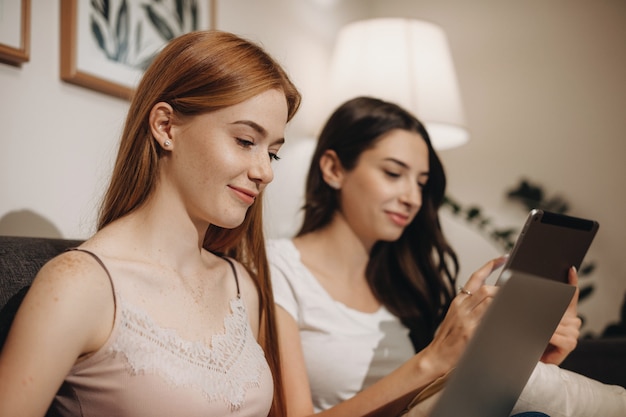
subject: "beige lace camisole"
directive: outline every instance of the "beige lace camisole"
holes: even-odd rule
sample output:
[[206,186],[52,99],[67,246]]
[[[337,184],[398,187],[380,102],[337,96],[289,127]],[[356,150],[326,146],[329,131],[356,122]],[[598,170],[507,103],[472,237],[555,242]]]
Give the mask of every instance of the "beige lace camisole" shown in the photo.
[[[115,298],[115,320],[109,339],[95,354],[74,366],[66,378],[51,407],[51,414],[66,417],[143,417],[267,416],[271,405],[273,392],[273,380],[263,351],[253,336],[237,282],[238,296],[230,301],[231,314],[225,318],[225,333],[212,336],[211,348],[202,343],[183,340],[174,331],[158,327],[145,312],[125,302],[123,295],[116,290],[113,278],[101,260],[93,253],[78,249],[93,256],[109,275]],[[238,275],[231,261],[225,258],[230,263],[236,279]]]

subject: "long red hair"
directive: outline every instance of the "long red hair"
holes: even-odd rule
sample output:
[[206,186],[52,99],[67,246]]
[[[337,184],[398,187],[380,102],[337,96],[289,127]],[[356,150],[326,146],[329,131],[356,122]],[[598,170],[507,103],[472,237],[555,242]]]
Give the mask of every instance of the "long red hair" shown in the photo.
[[[145,73],[137,88],[130,105],[110,183],[101,207],[98,225],[99,229],[142,206],[154,191],[162,149],[156,145],[148,125],[150,111],[155,104],[162,101],[170,104],[178,115],[185,116],[207,113],[240,103],[270,89],[276,89],[284,92],[288,107],[288,121],[294,116],[300,104],[301,96],[281,66],[259,46],[234,34],[220,31],[199,31],[183,35],[171,41],[155,59]],[[270,416],[282,416],[286,414],[280,367],[272,291],[266,254],[262,220],[262,198],[257,198],[256,202],[251,206],[242,225],[233,230],[210,226],[205,235],[203,247],[210,251],[230,256],[242,263],[250,273],[257,285],[260,303],[260,331],[259,342],[264,350],[274,378],[274,399]]]

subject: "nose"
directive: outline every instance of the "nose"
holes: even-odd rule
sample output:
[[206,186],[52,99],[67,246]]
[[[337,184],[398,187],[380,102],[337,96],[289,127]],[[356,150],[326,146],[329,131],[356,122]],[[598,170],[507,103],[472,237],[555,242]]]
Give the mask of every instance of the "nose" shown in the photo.
[[412,183],[407,185],[405,189],[400,198],[401,202],[411,208],[419,208],[422,203],[422,188],[418,184]]
[[274,176],[273,169],[271,165],[271,160],[267,153],[260,153],[255,156],[248,171],[248,175],[251,180],[257,183],[264,184],[268,184],[273,180]]

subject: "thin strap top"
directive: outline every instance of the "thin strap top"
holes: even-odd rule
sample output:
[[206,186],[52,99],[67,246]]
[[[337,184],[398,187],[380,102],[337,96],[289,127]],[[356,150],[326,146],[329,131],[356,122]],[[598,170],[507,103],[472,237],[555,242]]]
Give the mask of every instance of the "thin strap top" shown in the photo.
[[[52,409],[61,417],[106,417],[114,415],[120,417],[200,417],[210,415],[249,417],[267,416],[272,403],[273,391],[273,379],[263,351],[253,335],[240,289],[235,262],[222,256],[229,264],[235,276],[238,295],[230,300],[230,312],[224,317],[224,330],[212,335],[209,341],[182,339],[174,329],[163,327],[145,310],[129,301],[126,282],[121,281],[120,271],[116,268],[108,269],[98,255],[81,248],[71,248],[90,255],[101,265],[111,280],[115,301],[115,317],[110,336],[102,347],[84,360],[74,365],[56,396]],[[161,308],[178,309],[178,305],[172,304]]]
[[228,262],[233,272],[235,278],[237,290],[237,297],[239,298],[241,297],[239,283],[237,272],[233,262],[228,258],[224,256],[221,258]]
[[[94,253],[88,250],[81,248],[75,247],[73,248],[68,248],[67,251],[80,251],[88,254],[94,258],[99,264],[103,268],[112,284],[113,284],[112,278],[110,273],[105,265],[101,259]],[[237,298],[241,297],[238,275],[234,263],[230,259],[224,256],[219,256],[229,264],[233,273],[235,279],[237,291]]]

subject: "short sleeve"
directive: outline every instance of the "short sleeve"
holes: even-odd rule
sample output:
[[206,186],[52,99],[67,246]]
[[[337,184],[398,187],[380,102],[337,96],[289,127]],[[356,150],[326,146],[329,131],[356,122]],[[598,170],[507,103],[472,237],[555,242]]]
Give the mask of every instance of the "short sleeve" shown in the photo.
[[298,322],[298,304],[294,289],[291,284],[290,280],[294,278],[292,274],[294,273],[293,267],[290,263],[290,258],[293,263],[292,255],[289,247],[290,241],[282,240],[270,240],[267,245],[267,253],[270,269],[274,299],[275,303],[284,309]]

